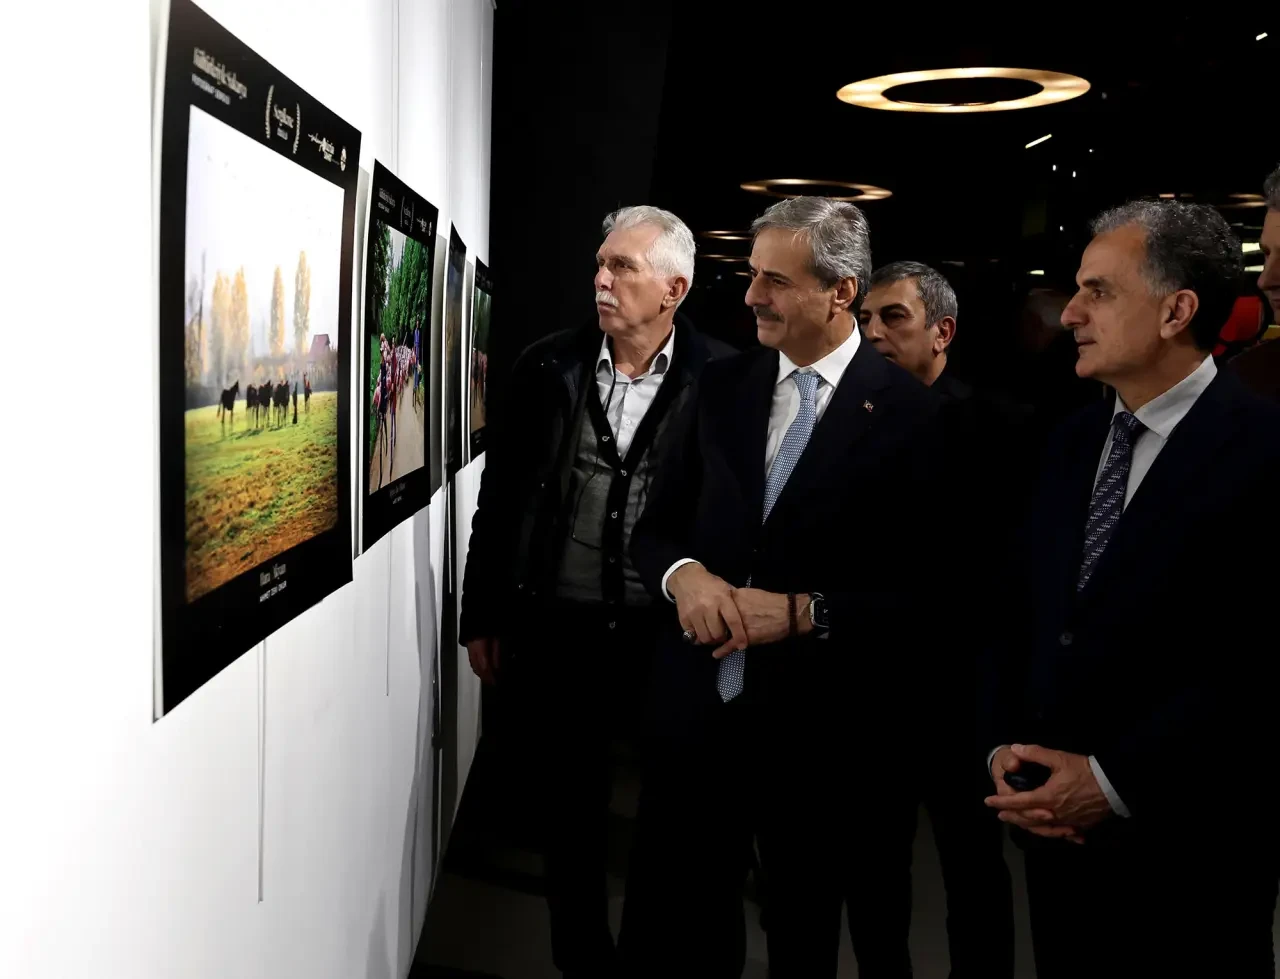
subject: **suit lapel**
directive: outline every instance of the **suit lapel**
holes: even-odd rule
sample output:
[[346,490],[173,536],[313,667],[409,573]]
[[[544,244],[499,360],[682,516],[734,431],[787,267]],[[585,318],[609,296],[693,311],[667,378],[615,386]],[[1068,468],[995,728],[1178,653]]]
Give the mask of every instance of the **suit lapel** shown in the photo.
[[[786,507],[788,501],[819,480],[827,468],[844,457],[849,450],[870,427],[883,408],[877,408],[875,395],[890,383],[890,376],[883,357],[864,341],[858,349],[836,388],[806,447],[778,498],[769,519]],[[759,458],[763,458],[763,444]],[[763,495],[763,472],[761,483]]]
[[727,408],[736,416],[727,419],[727,457],[743,488],[744,497],[757,524],[762,516],[765,481],[764,461],[766,452],[769,418],[779,362],[777,351],[770,351],[756,359],[739,381],[736,396],[725,401]]

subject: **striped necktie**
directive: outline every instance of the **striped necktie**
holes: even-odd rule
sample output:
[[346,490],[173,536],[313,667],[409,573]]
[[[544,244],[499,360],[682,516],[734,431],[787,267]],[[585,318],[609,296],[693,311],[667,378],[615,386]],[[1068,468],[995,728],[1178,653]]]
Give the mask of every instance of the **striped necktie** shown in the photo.
[[1110,451],[1096,482],[1090,504],[1086,528],[1082,559],[1077,582],[1077,591],[1082,591],[1087,584],[1113,533],[1123,511],[1134,444],[1146,427],[1134,415],[1126,411],[1118,413],[1113,418]]
[[[796,371],[789,375],[799,391],[801,401],[797,415],[785,434],[769,472],[764,494],[763,521],[767,520],[782,490],[799,460],[810,438],[817,419],[816,392],[821,378],[817,373]],[[735,650],[720,661],[717,682],[717,688],[721,698],[726,703],[741,694],[744,684],[745,650]]]

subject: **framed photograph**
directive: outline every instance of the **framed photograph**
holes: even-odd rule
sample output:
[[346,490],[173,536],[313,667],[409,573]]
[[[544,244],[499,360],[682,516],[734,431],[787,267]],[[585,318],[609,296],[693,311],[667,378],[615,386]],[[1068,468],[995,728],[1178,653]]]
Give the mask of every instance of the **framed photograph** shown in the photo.
[[444,407],[446,422],[446,476],[451,480],[463,463],[462,431],[464,408],[462,386],[462,349],[464,338],[464,308],[463,301],[466,264],[466,248],[455,228],[451,226],[446,272],[444,322]]
[[351,579],[349,468],[349,344],[354,228],[360,134],[187,0],[171,0],[160,121],[158,289],[160,454],[160,557],[161,609],[156,672],[156,716],[164,714],[254,644]]
[[470,331],[471,340],[468,373],[468,382],[470,458],[474,458],[484,451],[484,438],[486,423],[487,374],[493,291],[491,273],[485,264],[477,260],[475,264],[473,301]]
[[439,211],[376,161],[370,191],[361,349],[361,442],[363,446],[362,550],[366,549],[391,528],[428,504],[438,484],[428,463],[431,443],[428,433],[432,415],[429,406],[432,363],[443,355],[431,346],[431,329],[435,239]]
[[438,230],[435,241],[433,282],[436,286],[437,297],[433,304],[430,326],[429,391],[428,447],[431,493],[434,497],[444,484],[443,468],[445,451],[444,446],[444,349],[443,345],[444,319],[443,289],[438,286],[444,281],[449,241]]

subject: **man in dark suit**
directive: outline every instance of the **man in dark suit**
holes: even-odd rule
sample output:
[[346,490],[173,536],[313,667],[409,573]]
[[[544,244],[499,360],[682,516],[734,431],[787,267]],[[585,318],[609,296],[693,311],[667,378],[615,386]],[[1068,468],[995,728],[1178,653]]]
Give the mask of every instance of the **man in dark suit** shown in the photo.
[[629,558],[628,542],[658,469],[663,432],[691,395],[694,381],[712,357],[732,350],[702,336],[676,312],[694,276],[694,239],[688,228],[670,212],[643,206],[622,209],[606,217],[594,285],[599,324],[553,334],[529,347],[516,364],[508,390],[507,421],[490,447],[473,524],[463,592],[460,636],[477,676],[496,686],[509,708],[503,741],[516,750],[544,848],[554,964],[567,976],[600,979],[614,970],[614,944],[608,920],[606,873],[611,738],[632,736],[648,680],[658,613]]
[[[973,760],[971,733],[975,727],[977,654],[988,626],[981,616],[982,592],[1006,567],[1017,515],[1011,501],[1004,506],[1004,531],[997,538],[994,520],[974,521],[967,516],[982,511],[986,484],[978,476],[998,461],[1014,480],[1026,467],[1030,413],[977,391],[948,367],[948,352],[957,332],[958,302],[952,286],[941,273],[922,263],[901,260],[876,269],[858,317],[863,336],[888,359],[900,365],[943,398],[950,445],[957,464],[928,509],[904,512],[895,500],[877,501],[903,526],[925,521],[939,532],[931,548],[929,587],[918,591],[919,609],[928,624],[904,634],[904,647],[934,667],[920,672],[913,735],[918,746],[932,746],[934,756],[916,783],[916,798],[903,801],[904,838],[914,836],[919,803],[927,809],[940,860],[947,901],[947,929],[951,979],[1013,979],[1014,937],[1011,878],[1003,856],[1004,832],[994,814],[982,803],[990,783]],[[912,847],[900,847],[901,870],[910,885]],[[957,557],[963,559],[963,572],[953,573]],[[938,648],[950,650],[943,658],[932,654]],[[1023,461],[1010,461],[1012,451]],[[980,526],[982,540],[973,539]]]
[[[1275,564],[1277,521],[1260,518],[1250,534],[1220,532],[1224,516],[1259,510],[1280,485],[1280,409],[1252,394],[1208,356],[1234,302],[1241,270],[1240,245],[1216,210],[1161,200],[1129,204],[1100,215],[1077,274],[1078,290],[1062,315],[1079,348],[1077,372],[1110,384],[1115,395],[1070,420],[1048,446],[1027,542],[1028,621],[1011,646],[1027,663],[1024,682],[1003,687],[989,763],[997,792],[987,801],[1015,826],[1025,850],[1038,975],[1043,979],[1073,976],[1273,976],[1271,927],[1276,885],[1274,656],[1269,601],[1262,593],[1242,601],[1231,587],[1215,607],[1219,581]],[[1003,776],[1048,775],[1043,787],[1016,792]]]
[[677,606],[659,637],[655,676],[653,760],[642,797],[620,949],[639,975],[739,976],[743,965],[742,882],[753,833],[769,883],[769,961],[773,979],[835,976],[842,904],[848,900],[851,932],[864,979],[910,976],[907,942],[911,898],[884,852],[887,833],[902,833],[901,819],[884,817],[878,802],[897,776],[887,759],[905,726],[910,687],[898,646],[920,583],[915,574],[920,541],[875,516],[873,500],[889,497],[922,505],[929,489],[937,398],[861,340],[854,317],[871,271],[868,225],[858,207],[821,198],[801,198],[777,204],[755,222],[747,303],[754,308],[762,347],[707,367],[673,441],[632,544],[636,566],[654,595]]

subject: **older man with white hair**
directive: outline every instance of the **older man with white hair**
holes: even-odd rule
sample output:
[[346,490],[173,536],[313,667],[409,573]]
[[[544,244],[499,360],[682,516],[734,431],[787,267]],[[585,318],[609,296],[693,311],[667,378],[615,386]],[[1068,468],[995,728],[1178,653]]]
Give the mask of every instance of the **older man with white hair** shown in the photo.
[[646,592],[628,554],[630,537],[657,471],[663,434],[708,360],[732,351],[702,336],[677,312],[693,281],[695,249],[692,233],[677,216],[654,206],[623,207],[605,219],[594,284],[598,323],[549,335],[526,350],[515,366],[507,391],[507,420],[488,450],[466,567],[460,635],[478,677],[509,695],[520,752],[532,773],[543,836],[554,961],[565,976],[604,977],[614,970],[614,947],[607,916],[606,869],[611,737],[630,732],[645,686],[659,613],[671,615]]

